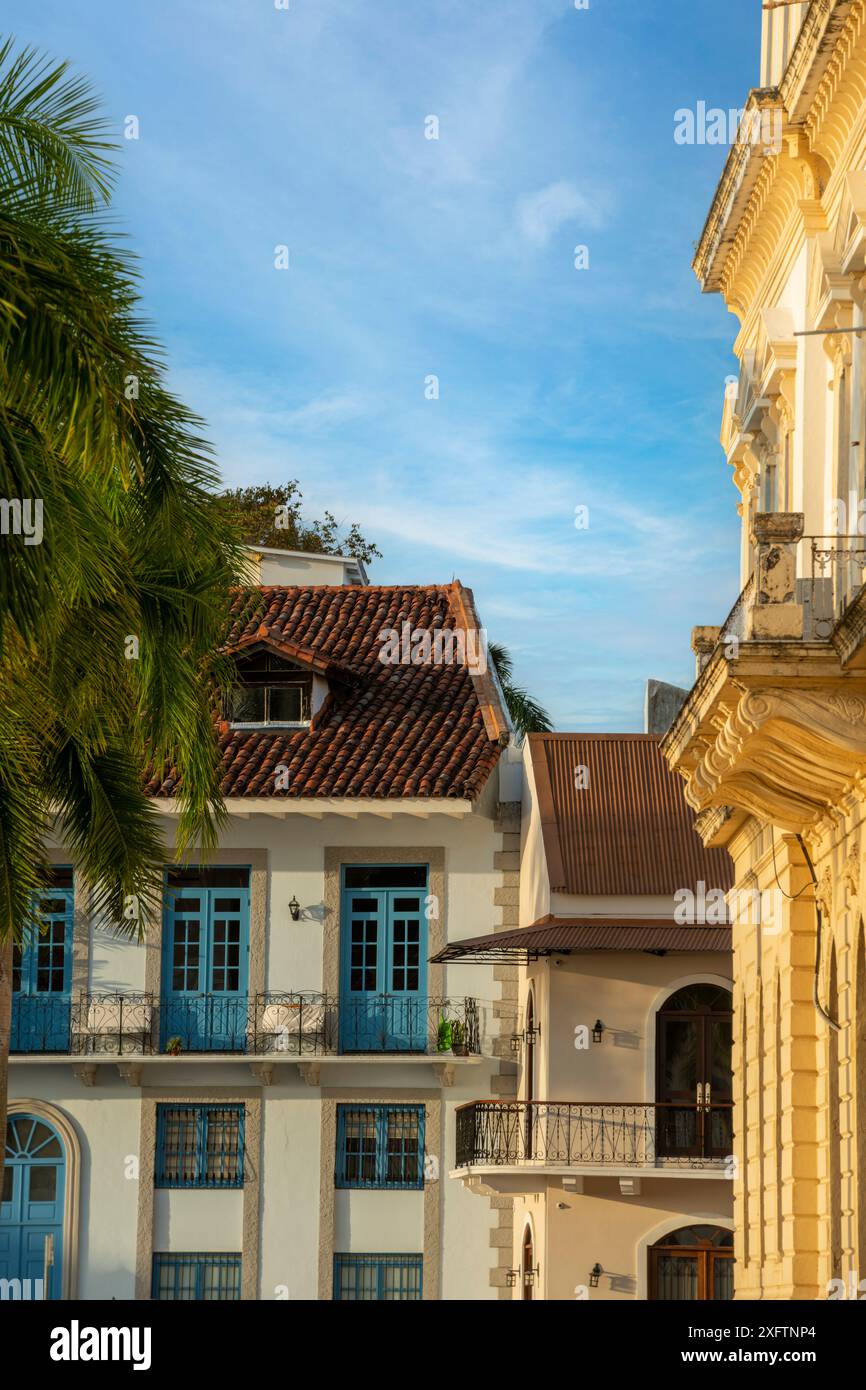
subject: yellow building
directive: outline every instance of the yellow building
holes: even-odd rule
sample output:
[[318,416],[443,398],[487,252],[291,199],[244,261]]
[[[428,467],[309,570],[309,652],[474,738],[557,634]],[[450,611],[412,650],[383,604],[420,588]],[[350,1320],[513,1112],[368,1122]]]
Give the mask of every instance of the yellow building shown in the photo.
[[722,441],[742,503],[741,594],[725,624],[694,630],[697,681],[663,744],[664,754],[683,778],[705,844],[726,847],[734,860],[734,1032],[736,1297],[764,1299],[851,1297],[866,1274],[866,961],[864,957],[864,774],[866,770],[866,505],[866,3],[862,0],[817,0],[765,9],[760,89],[751,92],[746,109],[778,112],[779,141],[748,138],[732,146],[699,243],[693,267],[705,292],[719,292],[740,323],[735,345],[741,373],[724,398]]

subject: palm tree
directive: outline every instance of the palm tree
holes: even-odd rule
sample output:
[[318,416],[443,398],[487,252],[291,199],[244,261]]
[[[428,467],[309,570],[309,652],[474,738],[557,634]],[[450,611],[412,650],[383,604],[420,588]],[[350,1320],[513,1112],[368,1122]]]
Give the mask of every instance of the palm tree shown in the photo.
[[528,733],[541,733],[553,731],[553,724],[547,711],[522,687],[515,684],[513,678],[513,660],[506,648],[498,643],[490,642],[488,653],[501,688],[516,735],[521,742]]
[[32,51],[0,43],[0,500],[0,551],[0,1138],[5,1134],[13,945],[33,928],[34,901],[46,876],[46,839],[55,824],[89,888],[94,915],[127,930],[144,931],[158,908],[164,848],[141,775],[146,763],[174,768],[180,788],[177,851],[212,848],[224,819],[213,725],[214,702],[229,677],[218,656],[227,588],[241,576],[238,535],[218,518],[213,495],[219,479],[195,418],[165,389],[161,354],[139,314],[134,267],[104,219],[112,182],[111,141],[90,86]]

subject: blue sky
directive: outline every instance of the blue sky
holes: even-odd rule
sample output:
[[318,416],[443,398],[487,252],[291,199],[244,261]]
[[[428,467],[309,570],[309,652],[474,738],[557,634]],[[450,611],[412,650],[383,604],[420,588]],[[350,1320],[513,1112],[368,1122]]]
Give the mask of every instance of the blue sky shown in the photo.
[[[115,209],[141,259],[145,303],[169,352],[172,385],[205,419],[227,483],[300,480],[308,512],[358,522],[384,553],[370,569],[374,583],[461,581],[473,589],[487,632],[512,648],[518,675],[549,708],[559,729],[640,730],[645,678],[691,683],[690,627],[723,620],[737,593],[737,500],[717,437],[735,322],[719,300],[701,296],[689,264],[726,151],[674,143],[674,112],[681,107],[741,105],[759,73],[759,0],[591,1],[587,11],[568,0],[295,0],[279,11],[272,0],[86,0],[5,0],[3,30],[73,63],[99,88],[119,133],[127,115],[139,117],[140,139],[123,141]],[[273,268],[277,245],[289,246],[289,271]],[[574,269],[576,245],[589,248],[589,270]],[[439,400],[425,399],[425,378],[439,377]],[[589,529],[574,528],[577,506],[589,507]],[[439,118],[439,140],[424,138],[429,115]]]

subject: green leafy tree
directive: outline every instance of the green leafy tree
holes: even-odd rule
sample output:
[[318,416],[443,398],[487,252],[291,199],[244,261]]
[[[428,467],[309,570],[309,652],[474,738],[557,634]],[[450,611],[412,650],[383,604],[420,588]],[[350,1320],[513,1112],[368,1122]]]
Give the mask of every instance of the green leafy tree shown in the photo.
[[297,480],[291,480],[288,484],[276,487],[270,484],[227,490],[220,495],[220,504],[229,520],[244,541],[250,544],[292,550],[330,554],[350,555],[366,563],[382,555],[377,547],[363,536],[358,525],[353,522],[345,533],[329,510],[320,521],[305,519],[302,512],[302,494]]
[[531,696],[525,688],[515,684],[513,677],[513,659],[505,647],[498,643],[491,642],[488,647],[488,656],[498,679],[516,735],[521,741],[528,733],[541,733],[553,731],[553,724],[547,711]]
[[10,1033],[12,947],[34,930],[34,902],[46,879],[46,838],[56,825],[90,890],[92,915],[128,931],[145,931],[158,906],[164,850],[154,809],[145,795],[141,769],[148,763],[173,766],[180,782],[176,853],[213,848],[224,816],[212,719],[214,704],[230,677],[218,653],[228,586],[242,576],[242,549],[214,500],[219,479],[198,422],[165,388],[162,355],[140,313],[134,264],[104,220],[112,183],[112,145],[105,120],[87,82],[10,40],[0,44],[0,588],[0,1135],[4,1134]]

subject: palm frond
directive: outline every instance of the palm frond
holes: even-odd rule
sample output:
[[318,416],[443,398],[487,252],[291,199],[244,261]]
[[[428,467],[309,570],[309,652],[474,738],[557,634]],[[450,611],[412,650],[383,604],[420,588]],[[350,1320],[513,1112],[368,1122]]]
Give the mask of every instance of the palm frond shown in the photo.
[[109,199],[113,177],[109,154],[117,147],[108,137],[108,126],[86,80],[69,75],[68,63],[53,64],[31,47],[16,50],[11,37],[0,44],[0,181],[8,205],[10,196],[23,196],[37,189],[43,200],[69,202],[86,212]]
[[523,740],[527,734],[549,732],[554,728],[547,710],[522,687],[515,684],[513,678],[513,659],[505,647],[498,643],[489,643],[488,654],[499,681],[515,733],[519,740]]

